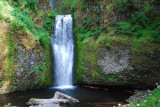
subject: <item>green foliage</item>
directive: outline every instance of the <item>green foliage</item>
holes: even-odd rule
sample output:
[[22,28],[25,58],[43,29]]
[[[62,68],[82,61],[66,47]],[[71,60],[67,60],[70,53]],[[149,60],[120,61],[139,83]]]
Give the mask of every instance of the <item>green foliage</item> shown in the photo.
[[[150,53],[151,54],[153,53],[153,50],[152,51],[153,47],[148,45],[148,41],[150,41],[150,38],[149,37],[147,38],[146,37],[136,38],[133,40],[133,43],[132,43],[132,48],[131,48],[133,53],[141,53],[141,54],[144,54],[144,53]],[[149,48],[149,47],[151,47]],[[150,49],[150,48],[152,48]]]
[[[39,40],[41,44],[45,47],[47,47],[50,43],[50,36],[49,36],[52,30],[52,25],[54,21],[55,13],[53,11],[49,14],[45,16],[44,29],[42,26],[40,29],[36,29],[34,25],[34,22],[33,22],[29,12],[27,9],[25,11],[21,11],[20,8],[14,7],[12,10],[12,16],[14,16],[14,20],[11,22],[10,27],[10,28],[13,32],[18,30],[21,31],[26,31],[28,30],[36,36],[36,40]],[[32,1],[27,1],[32,4],[33,1],[31,0]],[[34,3],[37,3],[35,0]]]
[[35,99],[36,98],[33,98],[29,99],[29,102],[33,102]]
[[44,85],[49,86],[51,85],[53,81],[52,78],[54,76],[50,75],[52,74],[52,56],[51,58],[52,54],[52,53],[50,45],[49,44],[46,48],[45,46],[45,51],[44,58],[43,62],[41,66],[39,66],[39,71],[40,69],[42,73],[40,79],[40,80],[37,84],[41,85],[40,86]]
[[86,6],[82,1],[81,4],[81,8],[82,10],[86,10],[87,7]]
[[23,11],[22,11],[18,8],[14,8],[12,12],[12,14],[15,18],[15,20],[13,20],[10,26],[11,30],[21,30],[26,31],[28,29],[33,32],[34,28],[34,23],[30,17],[29,18],[30,15],[28,11],[27,10]]
[[98,48],[106,46],[108,48],[110,48],[112,44],[119,44],[117,45],[121,44],[119,45],[129,46],[131,43],[131,39],[130,41],[129,37],[125,37],[119,36],[114,37],[104,34],[103,34],[99,36],[96,42],[96,47]]
[[113,6],[114,6],[116,11],[119,13],[124,13],[129,11],[133,11],[135,7],[134,5],[138,3],[138,0],[114,0],[113,2]]
[[[50,17],[47,17],[44,25],[44,29],[43,27],[39,29],[35,29],[34,24],[34,23],[30,17],[30,15],[28,11],[22,11],[17,8],[14,8],[13,13],[12,11],[13,17],[14,15],[16,19],[12,21],[12,22],[10,26],[11,30],[14,31],[18,30],[23,31],[27,31],[28,28],[35,36],[36,34],[36,39],[40,41],[40,43],[44,46],[46,46],[50,44],[50,38],[49,33],[45,30],[49,30],[49,28],[51,28],[51,23],[54,19],[55,14],[52,12]],[[50,26],[47,26],[48,23]]]
[[77,36],[78,34],[78,40],[82,41],[81,42],[86,39],[90,37],[98,38],[98,36],[102,33],[103,29],[101,28],[91,28],[91,30],[90,30],[83,28],[76,28],[78,29],[74,29],[74,32]]
[[153,21],[150,17],[147,17],[143,12],[137,11],[137,13],[136,11],[134,15],[133,13],[131,20],[130,18],[130,21],[126,22],[117,22],[117,27],[116,27],[118,35],[119,34],[123,34],[127,35],[131,36],[129,35],[134,35],[138,37],[151,37],[152,40],[159,41],[160,39],[159,31],[160,27],[160,20],[159,18],[155,18]]
[[160,27],[160,19],[158,18],[154,18],[156,19],[152,20],[152,22],[148,27],[148,29],[152,30],[159,31]]
[[[81,79],[84,80],[88,78],[89,77],[87,77],[82,73],[87,73],[92,76],[93,81],[94,79],[95,78],[100,75],[96,72],[96,55],[95,57],[96,53],[94,52],[96,52],[94,47],[95,43],[94,45],[94,40],[90,38],[87,38],[81,42],[80,40],[79,42],[79,38],[78,36],[80,35],[76,35],[76,40],[77,38],[76,42],[77,46],[76,51],[77,58],[76,56],[77,60],[76,58],[77,62],[76,60],[76,76],[75,78],[76,82],[80,81]],[[87,62],[89,63],[86,63]]]
[[89,32],[85,33],[79,34],[80,38],[79,36],[80,40],[81,41],[82,41],[90,37],[91,36],[91,32]]
[[8,104],[3,107],[11,107],[11,103],[8,103]]
[[160,95],[159,97],[160,93],[160,85],[157,85],[157,87],[153,92],[149,92],[149,96],[144,98],[146,99],[144,101],[140,101],[136,103],[133,103],[126,107],[139,107],[137,106],[142,107],[160,107]]
[[27,0],[27,4],[26,5],[30,10],[35,11],[37,10],[38,6],[38,0]]
[[72,0],[71,6],[71,10],[75,10],[73,9],[76,8],[78,4],[78,0]]
[[[103,48],[110,48],[111,51],[114,51],[114,46],[122,47],[121,46],[121,45],[126,46],[126,47],[131,49],[131,53],[130,51],[131,56],[135,57],[137,55],[142,55],[143,59],[145,59],[145,61],[150,60],[149,57],[153,55],[156,50],[158,49],[153,47],[158,47],[156,43],[158,43],[159,45],[158,39],[160,36],[160,22],[159,15],[155,16],[155,11],[158,15],[159,8],[159,4],[155,4],[160,1],[154,0],[141,1],[142,4],[139,3],[140,0],[111,0],[109,1],[105,0],[101,1],[101,2],[105,3],[101,5],[106,6],[107,10],[103,11],[102,15],[106,14],[107,15],[107,19],[102,24],[99,19],[99,14],[101,13],[96,3],[91,2],[82,0],[84,1],[84,3],[80,1],[79,6],[76,12],[76,19],[78,18],[82,18],[83,19],[78,19],[78,23],[76,27],[80,26],[81,27],[74,29],[76,30],[74,33],[77,39],[76,39],[78,46],[77,45],[78,50],[77,53],[78,63],[76,66],[76,77],[78,74],[78,79],[83,79],[83,81],[90,81],[89,78],[85,77],[87,74],[87,76],[91,76],[90,74],[94,75],[92,78],[96,77],[97,73],[96,72],[96,66],[90,66],[90,63],[94,63],[92,59],[89,57],[96,57],[98,56],[93,56],[94,54],[92,49],[99,50]],[[107,81],[111,82],[115,82],[118,80],[114,77],[108,77]],[[131,63],[135,63],[136,61],[140,64],[141,59],[140,58],[138,59],[133,59],[133,62],[129,62]],[[91,12],[92,11],[90,14],[86,14],[89,13],[85,11],[87,6]],[[93,41],[91,40],[93,38],[95,44],[90,48],[89,46]],[[109,26],[106,26],[105,30],[100,28],[100,26],[104,26],[104,24]],[[107,28],[109,27],[114,27],[114,30]],[[144,67],[144,69],[148,69],[150,67]],[[112,16],[116,17],[114,21]],[[104,20],[106,17],[101,16]],[[95,67],[94,71],[91,67]],[[97,40],[92,37],[98,38]],[[114,22],[117,21],[116,25]],[[112,14],[113,9],[114,13]],[[121,54],[120,52],[117,54]],[[124,81],[125,83],[128,81]],[[143,71],[145,70],[140,70]]]
[[92,33],[91,35],[95,38],[99,38],[97,37],[102,33],[103,29],[101,28],[93,28],[91,29]]
[[153,11],[153,4],[152,6],[149,4],[148,4],[145,9],[145,12],[148,13]]
[[111,48],[111,44],[110,43],[106,43],[106,47],[109,48]]
[[101,20],[100,18],[96,18],[95,21],[98,25],[99,24]]
[[90,30],[92,25],[91,26],[92,20],[87,17],[86,16],[83,20],[83,22],[82,22],[85,30],[88,31]]
[[104,21],[104,24],[107,24],[108,22],[108,20],[106,18]]
[[62,0],[60,1],[55,3],[54,5],[56,5],[54,10],[56,14],[72,14],[72,10],[73,12],[75,8],[76,9],[78,4],[78,0]]
[[[50,38],[50,34],[52,29],[52,25],[54,21],[55,14],[56,13],[52,12],[48,14],[48,11],[46,12],[45,21],[41,20],[39,26],[40,24],[40,27],[36,27],[37,22],[36,22],[34,18],[36,18],[43,15],[43,10],[38,7],[38,0],[25,0],[22,2],[21,3],[22,0],[16,0],[16,2],[12,1],[13,2],[8,2],[5,0],[0,0],[0,21],[6,21],[4,22],[10,23],[10,31],[7,36],[8,48],[8,52],[6,57],[6,61],[5,70],[6,70],[5,75],[5,79],[8,81],[13,81],[12,85],[13,84],[16,85],[17,83],[18,82],[12,80],[17,80],[13,71],[15,70],[15,52],[18,48],[19,47],[15,44],[15,40],[17,40],[17,38],[15,39],[16,36],[22,36],[21,38],[28,36],[35,36],[36,40],[35,44],[36,50],[39,49],[39,50],[44,52],[45,54],[44,59],[42,64],[38,66],[35,66],[32,71],[29,72],[32,74],[35,72],[41,71],[41,76],[38,81],[34,81],[35,84],[38,84],[38,86],[47,85],[45,86],[51,85],[52,81],[51,69],[52,64],[51,63],[51,57]],[[22,66],[25,66],[25,64],[22,64]],[[43,27],[43,23],[44,21],[44,25]],[[33,22],[35,21],[36,23]]]
[[101,11],[97,6],[93,11],[94,13],[99,14],[101,13]]
[[77,38],[76,42],[77,46],[76,51],[77,58],[76,56],[76,64],[75,62],[76,66],[76,70],[75,74],[76,76],[74,80],[76,81],[74,82],[76,82],[80,81],[83,77],[83,72],[85,68],[84,65],[82,52],[80,43],[76,35],[76,40]]
[[35,39],[39,40],[40,44],[45,47],[49,46],[50,44],[50,38],[52,37],[50,37],[48,32],[43,28],[36,30],[36,32],[37,38]]
[[14,41],[12,35],[12,33],[9,33],[8,36],[10,39],[8,41],[9,47],[9,51],[7,55],[8,58],[12,57],[14,54],[14,48],[12,47],[15,47],[14,44],[15,46]]
[[132,19],[131,22],[132,24],[136,24],[140,25],[145,28],[146,26],[147,28],[147,23],[149,19],[148,18],[143,12],[137,11],[139,12],[134,12],[136,13],[132,15]]
[[112,37],[106,35],[104,36],[100,35],[97,40],[96,43],[96,44],[97,47],[101,47],[102,45],[102,47],[106,45],[107,44],[111,44],[111,43],[113,39]]
[[32,69],[34,70],[31,70],[30,74],[34,74],[32,73],[42,71],[44,70],[43,66],[36,66]]
[[7,40],[8,44],[9,48],[8,46],[8,52],[6,56],[7,64],[5,65],[6,67],[6,72],[7,76],[4,78],[8,79],[12,79],[14,71],[13,73],[13,71],[15,64],[15,59],[14,61],[15,55],[15,50],[17,47],[15,45],[12,33],[10,31],[7,36],[8,36],[8,42]]
[[117,77],[113,76],[107,79],[111,82],[117,82],[119,80],[115,78]]
[[117,24],[118,28],[117,26],[117,31],[119,34],[123,34],[132,35],[135,29],[134,28],[131,24],[132,23],[126,22],[118,22]]
[[45,18],[44,27],[47,31],[51,31],[49,32],[51,33],[53,25],[53,23],[55,19],[56,13],[54,11],[50,11],[52,12],[48,15],[46,14]]

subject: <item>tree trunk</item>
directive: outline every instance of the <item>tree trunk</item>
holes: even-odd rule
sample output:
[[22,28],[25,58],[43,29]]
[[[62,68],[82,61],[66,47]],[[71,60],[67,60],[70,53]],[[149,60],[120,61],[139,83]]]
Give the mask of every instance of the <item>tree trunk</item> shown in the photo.
[[53,98],[49,99],[35,99],[37,98],[33,99],[32,98],[32,102],[31,99],[28,103],[27,101],[27,105],[38,105],[49,104],[54,103],[55,104],[64,103],[68,103],[70,101],[77,103],[80,102],[78,100],[74,98],[59,92],[56,92]]

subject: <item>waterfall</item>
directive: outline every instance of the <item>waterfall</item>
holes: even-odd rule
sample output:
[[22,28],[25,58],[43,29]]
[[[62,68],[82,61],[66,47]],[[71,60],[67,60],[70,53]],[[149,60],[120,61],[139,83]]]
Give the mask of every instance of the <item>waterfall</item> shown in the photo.
[[52,33],[52,45],[54,60],[54,64],[55,80],[55,84],[57,88],[69,88],[73,87],[72,84],[72,75],[73,67],[74,49],[73,30],[73,20],[71,15],[57,15],[55,20],[54,31],[54,36]]
[[52,10],[54,10],[54,6],[55,2],[54,4],[55,1],[53,0],[48,1],[50,2],[50,7],[51,5]]

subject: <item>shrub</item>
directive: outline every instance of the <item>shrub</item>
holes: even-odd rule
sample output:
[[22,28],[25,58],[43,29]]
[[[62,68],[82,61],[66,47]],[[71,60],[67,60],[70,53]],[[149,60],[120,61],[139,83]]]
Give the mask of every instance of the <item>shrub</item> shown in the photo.
[[50,11],[52,12],[48,15],[46,13],[44,25],[45,30],[50,31],[49,33],[53,32],[52,31],[53,24],[55,19],[56,13],[54,11]]
[[94,13],[99,14],[101,13],[101,11],[97,6],[93,11]]
[[11,107],[11,103],[8,103],[8,104],[3,107]]
[[138,3],[138,0],[116,0],[113,2],[113,6],[114,6],[116,11],[118,11],[118,13],[123,13],[135,10],[134,8],[137,8],[133,6]]
[[106,46],[107,48],[111,48],[111,44],[109,43],[107,43]]
[[121,34],[119,33],[123,34],[132,35],[134,31],[135,30],[131,24],[132,23],[126,22],[118,22],[117,25],[118,26],[117,29],[118,33]]
[[72,10],[77,7],[78,3],[78,0],[72,0],[71,6],[71,10]]
[[80,38],[80,41],[82,41],[90,37],[91,35],[91,30],[90,32],[79,34]]
[[37,10],[38,6],[38,0],[27,0],[27,2],[26,6],[33,11]]
[[12,15],[16,17],[15,18],[12,22],[10,28],[13,30],[17,30],[15,29],[19,30],[23,30],[23,31],[27,29],[30,29],[28,30],[33,31],[34,27],[34,23],[30,17],[29,18],[30,15],[28,11],[22,11],[18,8],[14,8],[12,12]]
[[87,7],[86,6],[82,1],[81,4],[81,8],[82,10],[86,10]]
[[153,4],[152,7],[149,3],[145,8],[145,12],[148,13],[153,11]]
[[100,35],[103,30],[101,28],[97,27],[96,28],[92,28],[91,30],[92,32],[92,36],[96,38]]
[[132,15],[132,19],[129,21],[133,24],[137,24],[143,26],[145,29],[147,26],[147,22],[148,24],[149,19],[143,12],[140,11],[136,12],[136,13]]
[[37,38],[35,39],[39,40],[42,46],[47,47],[50,43],[50,38],[52,37],[50,37],[48,32],[43,28],[39,29],[36,31]]
[[82,22],[83,24],[85,30],[86,28],[86,32],[87,31],[91,30],[92,23],[91,25],[92,21],[92,20],[87,17],[85,17]]
[[43,66],[36,66],[33,68],[34,69],[30,71],[30,74],[34,74],[32,73],[42,71],[44,70]]

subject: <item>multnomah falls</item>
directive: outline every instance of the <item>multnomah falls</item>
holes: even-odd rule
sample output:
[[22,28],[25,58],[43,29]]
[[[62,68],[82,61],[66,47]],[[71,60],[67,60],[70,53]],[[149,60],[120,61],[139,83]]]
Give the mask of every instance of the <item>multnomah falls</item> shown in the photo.
[[0,107],[73,107],[155,107],[160,107],[160,0],[0,0]]
[[72,29],[73,31],[73,23],[72,16],[70,15],[57,15],[55,21],[54,27],[54,31],[55,33],[51,35],[52,37],[52,46],[54,59],[54,63],[55,81],[55,86],[58,88],[72,88],[72,76],[73,66],[74,48],[74,43]]

